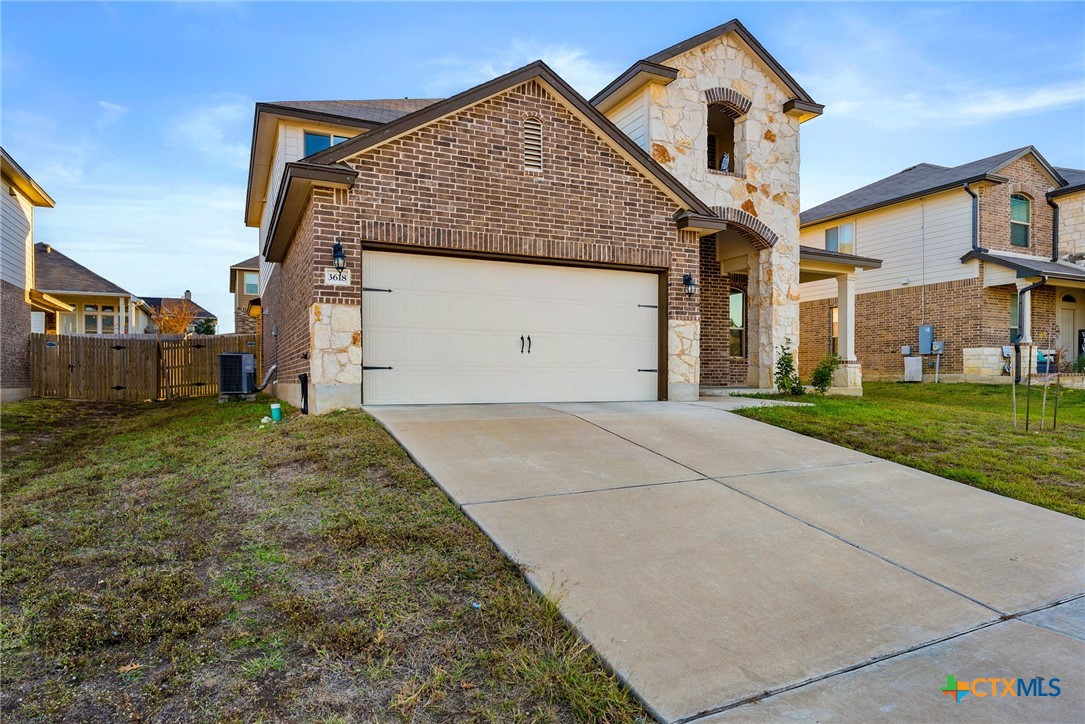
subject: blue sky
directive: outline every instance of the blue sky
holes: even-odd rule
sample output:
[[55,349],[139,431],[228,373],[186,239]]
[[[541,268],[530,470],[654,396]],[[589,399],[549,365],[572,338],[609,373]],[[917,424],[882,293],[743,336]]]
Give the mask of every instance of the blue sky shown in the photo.
[[253,110],[255,101],[446,96],[541,57],[588,97],[637,59],[737,16],[827,111],[802,128],[802,201],[804,209],[921,161],[952,165],[1033,143],[1055,165],[1085,168],[1085,4],[1079,3],[826,3],[380,4],[366,3],[2,3],[2,32],[2,144],[58,202],[37,214],[37,236],[138,295],[173,296],[191,288],[195,299],[219,315],[225,332],[232,329],[232,302],[227,289],[229,265],[256,253],[256,231],[243,226],[242,215]]

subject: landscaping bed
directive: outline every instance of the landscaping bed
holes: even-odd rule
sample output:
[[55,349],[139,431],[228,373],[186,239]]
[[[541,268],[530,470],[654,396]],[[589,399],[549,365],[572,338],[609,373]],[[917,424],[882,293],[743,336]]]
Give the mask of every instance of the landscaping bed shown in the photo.
[[1040,419],[1042,388],[1033,385],[1029,433],[1025,431],[1026,389],[1018,386],[1018,427],[1014,427],[1010,385],[954,384],[912,384],[885,382],[866,382],[862,398],[823,397],[815,394],[782,398],[814,403],[803,407],[770,407],[742,409],[738,414],[1057,511],[1085,518],[1085,390],[1062,390],[1059,402],[1057,431],[1052,434],[1054,391],[1050,388],[1042,431]]
[[88,721],[129,719],[268,720],[634,720],[649,717],[561,619],[554,604],[530,591],[521,574],[445,496],[373,419],[357,411],[308,418],[288,410],[284,424],[260,426],[268,401],[224,404],[206,398],[158,404],[114,404],[34,400],[5,404],[0,412],[3,435],[3,585],[0,631],[3,677],[0,710],[7,721],[46,717]]

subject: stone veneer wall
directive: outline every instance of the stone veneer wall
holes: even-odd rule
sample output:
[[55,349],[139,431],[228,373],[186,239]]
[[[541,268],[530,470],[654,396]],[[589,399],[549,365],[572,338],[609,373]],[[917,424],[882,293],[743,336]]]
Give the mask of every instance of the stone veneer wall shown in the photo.
[[[899,379],[904,375],[900,347],[904,345],[918,346],[918,326],[922,323],[934,324],[935,338],[947,342],[940,368],[941,374],[956,375],[965,374],[965,349],[996,348],[1009,343],[1010,305],[1016,290],[1007,286],[984,288],[981,279],[968,279],[932,285],[910,287],[858,295],[856,301],[856,353],[865,379]],[[798,361],[801,376],[808,376],[817,362],[829,352],[829,309],[837,303],[835,298],[802,303],[801,308],[802,333]],[[1055,297],[1053,287],[1045,286],[1032,292],[1033,338],[1037,346],[1044,348],[1054,346],[1052,332],[1055,321]]]
[[[315,189],[286,260],[267,283],[263,332],[267,359],[281,361],[279,379],[290,384],[301,371],[310,371],[315,385],[358,386],[343,376],[355,343],[343,347],[336,335],[361,333],[361,249],[365,243],[496,254],[515,262],[516,255],[668,271],[668,347],[674,351],[668,366],[668,388],[673,399],[696,399],[699,380],[700,293],[687,296],[682,285],[682,274],[698,272],[699,244],[695,232],[676,232],[672,216],[679,207],[533,80],[346,161],[360,173],[352,190]],[[538,118],[543,126],[544,172],[524,171],[523,119]],[[331,265],[331,244],[342,237],[352,281],[351,286],[323,286],[323,269]],[[353,330],[336,323],[322,311],[330,305],[337,311],[350,305],[360,308]],[[317,327],[330,318],[326,347],[323,331],[317,342]],[[306,330],[288,329],[287,317],[306,325]],[[279,339],[269,337],[272,323],[279,324]],[[317,386],[318,395],[331,396],[329,388]],[[319,323],[312,304],[322,309]]]
[[1054,198],[1059,207],[1059,244],[1060,258],[1077,258],[1081,263],[1085,263],[1085,191]]
[[30,306],[26,300],[26,291],[6,281],[0,280],[0,400],[11,400],[29,396],[30,390],[29,343],[31,326]]
[[235,314],[234,318],[235,324],[235,333],[244,334],[253,334],[257,333],[257,326],[256,319],[248,315],[247,310],[243,309],[235,309]]
[[[757,252],[750,260],[749,327],[759,333],[748,333],[753,362],[749,383],[770,386],[777,349],[789,337],[794,344],[799,338],[798,246],[799,182],[799,119],[784,113],[781,106],[791,96],[732,35],[727,35],[664,62],[678,70],[678,78],[669,84],[651,86],[648,121],[652,156],[709,205],[743,209],[768,226],[780,238],[774,248]],[[752,102],[750,110],[736,122],[737,174],[726,174],[708,170],[706,161],[708,144],[706,91],[715,88],[730,88]]]

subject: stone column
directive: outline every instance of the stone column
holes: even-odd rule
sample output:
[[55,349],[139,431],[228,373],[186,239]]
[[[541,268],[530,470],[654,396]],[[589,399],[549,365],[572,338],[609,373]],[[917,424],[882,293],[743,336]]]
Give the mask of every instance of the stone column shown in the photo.
[[309,394],[310,412],[320,414],[342,408],[356,408],[361,406],[362,359],[361,351],[361,309],[359,305],[336,304],[313,304],[310,310],[310,385]]
[[668,399],[676,401],[698,401],[700,393],[699,374],[700,322],[695,320],[669,319],[668,324]]
[[755,356],[751,357],[750,363],[759,367],[758,376],[758,388],[773,388],[775,367],[779,348],[789,345],[793,351],[797,351],[799,340],[798,246],[782,239],[774,247],[759,251],[758,262],[752,270],[751,278],[758,276],[758,344]]
[[759,279],[760,273],[759,252],[754,250],[747,253],[747,282],[746,301],[747,305],[745,322],[746,332],[747,387],[760,388],[760,366],[758,362],[760,351],[760,288]]

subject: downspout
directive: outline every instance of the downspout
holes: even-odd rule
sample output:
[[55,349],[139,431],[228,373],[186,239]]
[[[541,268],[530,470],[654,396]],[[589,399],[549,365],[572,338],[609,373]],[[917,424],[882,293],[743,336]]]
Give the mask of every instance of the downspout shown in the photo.
[[978,216],[979,210],[979,205],[978,196],[970,187],[969,183],[965,182],[962,187],[972,198],[972,232],[971,245],[973,251],[985,252],[989,250],[979,247],[979,220]]
[[1058,205],[1052,199],[1050,195],[1046,195],[1045,197],[1048,204],[1053,208],[1052,231],[1052,262],[1057,262],[1059,257],[1059,235],[1058,231],[1060,210]]

